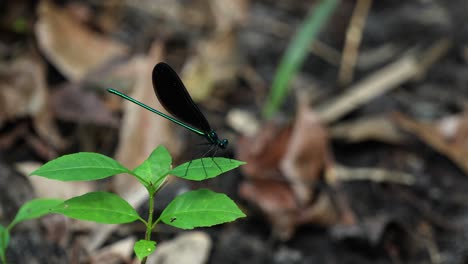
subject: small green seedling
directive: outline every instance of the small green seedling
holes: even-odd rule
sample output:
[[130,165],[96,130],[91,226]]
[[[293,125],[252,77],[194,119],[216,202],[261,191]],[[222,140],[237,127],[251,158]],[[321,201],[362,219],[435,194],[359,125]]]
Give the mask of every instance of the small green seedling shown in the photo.
[[146,263],[146,258],[156,250],[156,242],[151,240],[151,235],[157,223],[162,222],[171,226],[183,229],[192,229],[198,227],[206,227],[233,221],[245,215],[230,198],[223,194],[204,189],[186,192],[176,197],[155,220],[154,213],[154,196],[163,185],[170,174],[184,179],[198,181],[215,177],[223,173],[236,168],[246,163],[240,161],[223,158],[202,158],[185,163],[173,169],[171,168],[172,158],[165,147],[159,145],[143,163],[133,170],[129,170],[112,158],[96,153],[84,152],[62,156],[45,164],[31,174],[51,179],[63,181],[85,181],[102,179],[121,173],[127,173],[137,178],[145,187],[149,194],[149,210],[148,219],[143,219],[129,203],[117,195],[106,192],[92,192],[63,201],[58,199],[36,199],[28,202],[21,207],[12,223],[7,227],[0,226],[0,258],[3,263],[7,263],[5,254],[10,236],[10,231],[17,223],[30,219],[37,218],[49,213],[58,213],[74,219],[110,224],[121,224],[140,220],[146,227],[145,239],[135,243],[134,250],[137,257]]

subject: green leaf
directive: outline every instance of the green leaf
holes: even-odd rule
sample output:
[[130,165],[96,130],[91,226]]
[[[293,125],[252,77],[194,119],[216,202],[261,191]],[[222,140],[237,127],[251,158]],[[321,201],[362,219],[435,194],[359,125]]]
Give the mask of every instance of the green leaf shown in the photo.
[[55,207],[58,205],[63,203],[63,200],[57,199],[34,199],[22,205],[11,224],[7,227],[10,229],[15,225],[20,222],[40,217],[51,212],[50,209]]
[[216,193],[206,189],[201,189],[199,190],[187,192],[177,197],[165,208],[160,217],[160,220],[169,225],[183,229],[191,229],[197,227],[203,227],[210,226],[233,221],[238,218],[246,216],[226,194]]
[[236,168],[246,163],[238,160],[223,158],[201,158],[187,162],[175,168],[168,173],[185,179],[199,181],[215,177],[223,173]]
[[113,159],[102,154],[87,152],[82,152],[63,156],[48,162],[35,171],[30,174],[32,175],[36,175],[51,179],[65,181],[85,181],[101,179],[120,173],[131,173],[129,170]]
[[154,252],[156,247],[156,242],[154,241],[144,240],[140,240],[136,242],[134,246],[134,251],[139,260],[141,260]]
[[140,218],[134,208],[126,201],[117,195],[105,192],[92,192],[67,200],[53,209],[52,212],[59,213],[71,218],[82,220],[91,221],[99,223],[116,224],[132,222]]
[[6,250],[8,246],[10,239],[10,235],[8,229],[1,225],[0,226],[0,257],[2,261],[2,263],[6,263]]
[[271,92],[263,109],[262,113],[264,118],[270,118],[278,109],[286,96],[289,84],[291,80],[297,72],[304,61],[309,51],[311,44],[325,23],[331,15],[338,3],[338,0],[323,0],[309,14],[304,24],[299,29],[284,55],[276,72],[273,80]]
[[[148,158],[143,163],[133,170],[133,173],[139,177],[143,181],[142,183],[146,185],[148,183],[153,186],[160,182],[166,176],[167,176],[171,166],[172,158],[167,150],[164,146],[159,146],[154,150]],[[150,186],[146,186],[147,188]]]

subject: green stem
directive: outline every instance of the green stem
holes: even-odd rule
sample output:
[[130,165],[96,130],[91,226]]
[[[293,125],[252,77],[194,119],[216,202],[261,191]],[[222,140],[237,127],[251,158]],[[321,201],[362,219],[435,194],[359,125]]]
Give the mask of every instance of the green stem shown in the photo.
[[[154,203],[154,193],[152,192],[150,192],[149,199],[149,214],[148,219],[146,225],[146,229],[145,240],[150,241],[151,239],[151,235],[153,227],[153,223]],[[145,264],[147,260],[147,257],[146,257],[142,260],[141,264]]]

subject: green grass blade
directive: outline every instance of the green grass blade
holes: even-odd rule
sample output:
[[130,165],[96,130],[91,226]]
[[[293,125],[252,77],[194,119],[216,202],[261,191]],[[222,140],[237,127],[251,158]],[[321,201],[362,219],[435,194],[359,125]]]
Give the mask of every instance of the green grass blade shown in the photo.
[[1,225],[0,226],[0,258],[2,263],[6,263],[6,250],[8,246],[10,238],[10,235],[8,229]]
[[286,96],[289,84],[291,80],[299,69],[306,57],[312,43],[319,32],[332,13],[338,3],[338,0],[323,0],[309,14],[305,22],[298,31],[295,36],[282,59],[273,79],[272,88],[262,112],[263,117],[269,119],[277,111]]

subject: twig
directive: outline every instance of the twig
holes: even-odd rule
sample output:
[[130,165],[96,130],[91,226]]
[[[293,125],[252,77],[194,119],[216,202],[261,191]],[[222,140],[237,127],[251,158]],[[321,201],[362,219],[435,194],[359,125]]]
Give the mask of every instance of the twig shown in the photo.
[[349,181],[364,180],[368,180],[376,182],[391,182],[406,185],[410,185],[414,184],[415,180],[413,175],[403,172],[393,171],[376,168],[349,168],[338,165],[333,166],[334,176],[341,181]]
[[362,38],[362,34],[366,19],[373,0],[358,0],[351,18],[350,23],[346,35],[346,39],[341,62],[341,65],[338,77],[338,83],[341,85],[347,85],[352,82],[354,69],[357,61],[358,55],[358,51]]
[[[353,86],[344,94],[332,102],[318,107],[318,113],[324,122],[331,123],[357,108],[366,102],[389,91],[398,87],[409,80],[420,77],[430,67],[429,63],[433,63],[447,52],[451,45],[451,41],[446,39],[441,39],[425,51],[420,53],[416,51],[412,51],[393,63],[376,72]],[[423,61],[421,58],[425,58]]]

